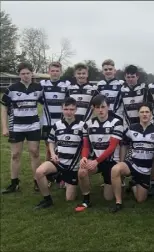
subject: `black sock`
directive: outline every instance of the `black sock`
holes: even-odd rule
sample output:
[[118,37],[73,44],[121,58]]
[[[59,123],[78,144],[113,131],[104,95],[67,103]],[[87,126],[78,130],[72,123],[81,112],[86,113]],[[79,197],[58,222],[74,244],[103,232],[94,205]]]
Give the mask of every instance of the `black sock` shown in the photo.
[[116,207],[117,209],[121,209],[122,207],[122,203],[116,203]]
[[47,195],[49,196],[44,196],[44,199],[47,201],[52,201],[52,199],[51,195]]
[[84,195],[83,202],[87,204],[91,203],[90,202],[90,194],[86,194],[88,195]]
[[11,179],[11,184],[14,185],[18,185],[19,183],[19,179],[17,178],[13,179]]

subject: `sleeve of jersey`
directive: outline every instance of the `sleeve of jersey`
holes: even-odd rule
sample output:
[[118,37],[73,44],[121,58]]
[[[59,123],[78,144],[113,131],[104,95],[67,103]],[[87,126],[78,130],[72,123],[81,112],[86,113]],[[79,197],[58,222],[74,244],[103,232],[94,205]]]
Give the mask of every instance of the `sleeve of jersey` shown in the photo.
[[11,102],[10,94],[11,95],[9,88],[7,89],[6,90],[2,97],[0,101],[1,104],[7,107],[9,107]]
[[149,86],[145,86],[143,100],[145,102],[150,102],[151,98],[150,91],[149,93],[150,89],[149,91]]
[[119,120],[115,123],[111,137],[121,140],[122,140],[123,134],[123,124],[121,120]]
[[101,163],[102,162],[109,157],[110,157],[115,150],[120,141],[121,140],[111,137],[110,139],[109,146],[103,153],[102,155],[101,155],[97,158],[96,159],[98,163]]
[[71,82],[68,80],[66,80],[67,88],[71,85]]
[[54,126],[52,128],[48,137],[48,140],[46,140],[50,143],[55,143],[56,139],[55,133],[56,129],[56,124],[54,124]]
[[[68,98],[69,97],[69,87],[70,85],[67,87],[66,95],[65,95],[65,98]],[[70,83],[71,84],[71,83]]]
[[43,85],[42,87],[40,83],[41,89],[38,101],[41,105],[44,105],[44,88]]
[[130,144],[131,141],[130,136],[130,131],[128,127],[124,132],[123,135],[122,145],[126,145],[126,146]]
[[96,83],[98,93],[100,93],[101,87],[102,85],[100,80],[97,84]]
[[153,110],[154,108],[154,102],[152,94],[150,89],[148,88],[147,92],[146,101],[147,102],[149,102],[152,106]]

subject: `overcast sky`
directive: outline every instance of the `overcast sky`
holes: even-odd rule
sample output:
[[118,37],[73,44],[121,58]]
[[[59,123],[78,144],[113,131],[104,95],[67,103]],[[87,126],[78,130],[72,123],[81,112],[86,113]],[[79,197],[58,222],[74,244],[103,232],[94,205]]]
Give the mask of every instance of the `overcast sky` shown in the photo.
[[48,36],[48,43],[55,53],[60,50],[60,40],[65,37],[71,40],[72,48],[76,50],[76,55],[71,58],[71,62],[72,64],[84,61],[85,60],[95,60],[99,68],[103,60],[107,58],[112,58],[115,62],[117,68],[121,68],[126,64],[137,64],[142,67],[148,72],[154,73],[154,2],[150,2],[146,1],[142,2],[110,2],[84,1],[80,2],[58,1],[34,1],[23,1],[19,2],[15,1],[1,1],[2,10],[4,10],[11,16],[13,23],[19,27],[19,30],[29,27],[44,28]]

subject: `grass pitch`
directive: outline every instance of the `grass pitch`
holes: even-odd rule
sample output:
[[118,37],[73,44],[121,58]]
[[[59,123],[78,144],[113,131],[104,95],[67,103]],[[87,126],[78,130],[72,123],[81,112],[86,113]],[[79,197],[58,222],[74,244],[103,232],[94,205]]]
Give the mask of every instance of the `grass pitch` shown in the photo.
[[[100,175],[93,176],[92,181],[92,199],[93,207],[82,213],[75,213],[74,208],[81,200],[81,195],[79,190],[77,201],[69,203],[65,202],[65,190],[57,188],[54,184],[52,188],[52,194],[54,202],[54,206],[49,209],[37,211],[32,210],[34,206],[42,198],[40,194],[33,192],[33,181],[28,152],[26,146],[25,147],[22,158],[22,164],[20,176],[21,184],[21,192],[16,193],[9,195],[1,195],[1,252],[43,252],[66,251],[71,252],[98,251],[135,252],[139,251],[146,252],[154,252],[154,199],[150,199],[143,204],[137,204],[131,195],[125,195],[125,199],[124,203],[125,207],[120,213],[114,215],[109,212],[109,208],[114,202],[105,202],[102,195],[102,190],[100,186],[102,182]],[[10,181],[10,148],[6,138],[1,137],[1,187],[7,186]],[[44,143],[41,141],[41,157],[43,162],[45,156],[45,152]]]

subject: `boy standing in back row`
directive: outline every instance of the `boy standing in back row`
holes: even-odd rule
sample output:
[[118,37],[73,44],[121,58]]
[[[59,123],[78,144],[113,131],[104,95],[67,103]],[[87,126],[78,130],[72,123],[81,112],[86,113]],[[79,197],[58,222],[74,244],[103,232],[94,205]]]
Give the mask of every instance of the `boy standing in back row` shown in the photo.
[[75,82],[68,87],[67,97],[68,96],[73,98],[76,100],[77,104],[76,118],[77,118],[80,120],[85,121],[89,119],[92,113],[91,106],[91,102],[93,97],[98,93],[97,91],[97,87],[90,83],[89,84],[88,77],[88,67],[84,64],[80,63],[76,65],[75,64],[74,70]]
[[[31,161],[31,165],[33,173],[34,183],[34,190],[38,192],[38,187],[35,178],[35,172],[40,163],[39,152],[39,145],[41,137],[40,121],[39,119],[37,106],[38,102],[42,99],[43,90],[40,84],[33,82],[32,75],[33,70],[31,64],[27,63],[21,63],[18,67],[18,71],[20,79],[17,83],[10,85],[6,90],[2,97],[1,103],[3,104],[1,111],[2,132],[3,136],[9,136],[9,141],[11,145],[11,184],[6,188],[2,192],[3,194],[15,192],[19,190],[19,174],[21,162],[21,156],[23,151],[23,147],[24,141],[26,138]],[[8,111],[9,113],[9,124],[8,121]]]
[[[102,72],[105,78],[106,79],[102,80],[97,84],[98,90],[99,93],[104,95],[108,98],[109,104],[110,102],[109,113],[111,114],[114,112],[115,102],[117,99],[118,94],[121,87],[121,85],[125,82],[122,80],[117,80],[115,76],[116,74],[115,64],[113,60],[109,59],[106,59],[102,64]],[[117,115],[121,118],[122,116],[122,111],[119,110]]]
[[119,114],[119,110],[120,110],[120,112],[122,107],[124,127],[125,129],[129,126],[134,123],[138,123],[139,122],[138,109],[139,105],[145,101],[146,101],[147,93],[146,83],[139,83],[139,72],[137,67],[133,65],[130,65],[125,68],[124,74],[125,72],[125,81],[123,85],[121,87],[115,103],[115,113]]

